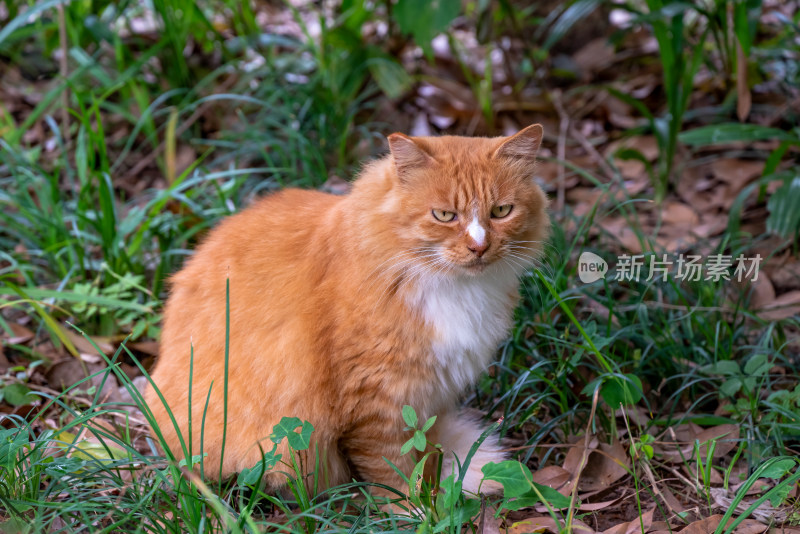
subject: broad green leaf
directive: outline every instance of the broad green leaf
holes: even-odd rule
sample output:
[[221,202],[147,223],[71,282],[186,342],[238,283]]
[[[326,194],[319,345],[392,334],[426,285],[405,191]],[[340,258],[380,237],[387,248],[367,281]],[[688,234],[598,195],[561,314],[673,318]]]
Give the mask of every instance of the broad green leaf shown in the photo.
[[[111,309],[127,309],[143,313],[153,313],[153,308],[140,304],[136,302],[104,297],[100,296],[88,295],[67,291],[44,289],[33,287],[19,287],[28,298],[41,300],[48,299],[53,299],[57,302],[83,302],[107,307]],[[0,296],[5,295],[13,295],[19,293],[8,287],[0,287]]]
[[[552,488],[535,482],[532,482],[534,486],[549,504],[554,508],[562,509],[568,507],[570,504],[570,497],[564,495]],[[529,493],[536,494],[533,490]]]
[[736,376],[742,374],[740,366],[736,361],[730,360],[722,360],[703,367],[703,371],[710,374],[714,374],[726,376]]
[[480,512],[480,501],[475,499],[469,499],[465,501],[464,506],[455,509],[452,514],[449,514],[438,522],[432,532],[441,532],[450,529],[450,531],[458,532],[462,531],[462,525],[468,524],[472,518]]
[[420,502],[419,488],[418,483],[422,480],[423,476],[424,468],[428,458],[434,453],[432,451],[425,454],[416,464],[408,480],[409,491],[409,495],[411,502],[418,505]]
[[421,430],[424,432],[426,432],[435,424],[437,417],[438,416],[433,416],[427,420],[423,426]]
[[[273,432],[270,438],[274,443],[279,443],[282,439],[286,438],[290,447],[296,451],[306,450],[310,445],[310,441],[313,430],[313,426],[308,422],[295,417],[285,417],[273,428]],[[295,431],[299,426],[301,429],[299,433]]]
[[457,503],[462,491],[462,482],[456,479],[456,474],[451,474],[440,482],[440,492],[437,496],[437,504],[441,504],[444,510],[448,510]]
[[13,383],[2,388],[2,398],[9,404],[13,406],[23,406],[37,400],[39,397],[33,393],[31,391],[28,387],[23,384],[17,383]]
[[427,442],[425,436],[423,432],[419,430],[414,432],[413,440],[414,446],[417,450],[421,452],[425,450]]
[[790,238],[800,231],[800,197],[800,175],[797,175],[786,182],[770,196],[767,206],[769,213],[767,220],[767,230],[784,238]]
[[520,497],[504,500],[502,506],[512,511],[533,506],[541,502],[543,498],[553,509],[561,509],[569,507],[571,499],[552,488],[531,481],[532,486],[538,491],[538,493],[532,488],[526,493]]
[[17,452],[29,443],[29,435],[27,431],[22,429],[16,428],[4,429],[0,428],[0,465],[9,466],[13,467],[16,463]]
[[791,459],[784,459],[776,461],[759,474],[764,478],[768,478],[777,480],[789,473],[796,464],[796,461]]
[[642,382],[636,375],[630,374],[625,374],[623,378],[618,376],[614,376],[607,379],[601,388],[600,393],[605,402],[614,409],[618,408],[621,404],[625,406],[632,406],[639,402],[642,397]]
[[732,123],[723,124],[700,127],[679,134],[679,140],[683,143],[695,146],[702,146],[727,143],[739,141],[753,141],[775,139],[800,143],[800,138],[784,130],[752,124]]
[[418,422],[418,418],[416,413],[412,406],[404,405],[402,409],[402,415],[404,420],[407,425],[413,428],[416,428]]
[[766,354],[756,354],[747,361],[744,367],[744,374],[749,375],[762,376],[766,374],[772,366]]
[[744,52],[745,56],[749,56],[756,30],[757,25],[760,18],[762,6],[762,0],[738,0],[734,3],[733,12],[733,26],[734,32]]
[[263,453],[262,460],[252,467],[243,469],[236,480],[238,485],[254,486],[259,482],[262,475],[272,469],[280,460],[282,455],[276,453],[277,449],[277,443],[271,451]]
[[504,492],[504,497],[507,499],[521,496],[531,489],[532,476],[530,471],[527,466],[517,461],[511,460],[495,463],[490,462],[483,466],[482,470],[485,479],[497,481],[503,486]]
[[384,93],[390,98],[396,98],[402,95],[410,86],[412,81],[411,78],[402,66],[392,57],[382,53],[376,54],[366,60],[366,64],[373,78]]
[[601,0],[577,0],[570,5],[558,18],[551,27],[547,38],[542,47],[544,50],[548,50],[554,45],[562,39],[565,35],[578,21],[583,20],[590,16],[600,3]]
[[412,438],[405,442],[401,448],[401,455],[406,455],[414,446],[414,439],[412,436]]
[[296,428],[301,426],[302,422],[298,417],[283,417],[279,423],[273,427],[273,431],[270,438],[274,443],[278,443],[285,438],[291,433],[294,433]]
[[726,380],[720,387],[720,391],[723,395],[728,396],[732,396],[736,394],[741,388],[743,384],[741,378],[733,377]]
[[86,460],[118,460],[128,458],[128,453],[124,450],[113,445],[99,443],[83,440],[76,445],[72,455],[74,457]]
[[782,486],[776,486],[767,494],[772,496],[770,496],[769,500],[773,507],[777,507],[784,503],[788,497],[791,491],[794,489],[792,485],[787,485]]
[[432,51],[431,42],[435,36],[446,30],[458,15],[461,9],[461,0],[398,0],[392,10],[392,14],[402,32],[413,36],[416,43],[430,56]]

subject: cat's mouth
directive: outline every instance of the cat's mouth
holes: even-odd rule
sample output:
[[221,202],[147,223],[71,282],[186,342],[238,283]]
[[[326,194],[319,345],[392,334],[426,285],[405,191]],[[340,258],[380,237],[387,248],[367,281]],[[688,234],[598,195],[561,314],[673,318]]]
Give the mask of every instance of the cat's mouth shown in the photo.
[[483,272],[488,266],[491,263],[481,258],[477,258],[468,262],[462,263],[459,266],[463,269],[472,274],[477,274]]

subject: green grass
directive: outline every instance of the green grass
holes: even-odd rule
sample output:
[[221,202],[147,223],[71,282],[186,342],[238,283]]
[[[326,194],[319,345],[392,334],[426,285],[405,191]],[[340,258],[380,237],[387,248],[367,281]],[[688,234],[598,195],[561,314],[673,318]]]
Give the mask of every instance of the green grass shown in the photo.
[[[0,106],[0,330],[12,336],[11,323],[29,316],[37,341],[52,342],[57,353],[79,354],[68,321],[90,335],[132,341],[157,339],[167,276],[176,271],[206,230],[262,193],[287,186],[318,187],[331,176],[349,177],[394,128],[380,111],[388,96],[399,96],[415,80],[387,50],[361,33],[361,24],[390,18],[389,38],[424,39],[431,29],[408,27],[406,6],[390,13],[361,2],[347,2],[332,20],[306,9],[291,12],[304,34],[298,38],[263,33],[248,3],[153,1],[153,16],[165,26],[155,39],[121,30],[145,13],[138,2],[70,2],[60,25],[54,2],[8,4],[9,16],[0,32],[0,59],[46,81],[39,103],[14,118]],[[689,486],[710,513],[711,475],[724,476],[725,486],[772,476],[777,485],[762,497],[781,504],[799,476],[795,456],[800,445],[800,364],[793,343],[800,320],[765,321],[747,310],[749,297],[723,283],[643,282],[578,282],[575,256],[588,249],[614,263],[620,250],[612,236],[592,233],[598,214],[620,213],[649,251],[659,251],[638,224],[638,200],[599,202],[588,216],[558,215],[544,266],[524,278],[514,327],[493,368],[472,390],[467,401],[497,419],[501,433],[514,439],[520,462],[499,467],[493,476],[504,481],[506,495],[544,501],[565,530],[581,518],[574,492],[567,505],[530,481],[530,470],[563,462],[565,451],[553,446],[589,431],[605,444],[620,437],[630,450],[626,484],[636,489],[639,509],[656,499],[648,475],[669,476],[673,467],[659,450],[669,430],[690,422],[706,427],[728,422],[740,427],[734,452],[715,457],[726,438],[696,444],[681,466],[698,474]],[[0,437],[0,518],[8,529],[33,532],[250,532],[276,530],[296,532],[475,531],[483,513],[480,500],[459,494],[456,477],[394,489],[417,507],[400,519],[373,502],[366,484],[354,483],[317,495],[300,482],[297,465],[286,464],[292,491],[284,495],[265,494],[254,482],[273,459],[265,450],[265,464],[219,485],[207,485],[163,451],[159,429],[145,430],[152,417],[123,367],[140,363],[124,344],[100,370],[61,393],[39,387],[33,376],[54,352],[38,344],[6,344],[4,350],[31,362],[3,374],[0,391],[9,404],[26,405],[34,394],[42,399],[37,413],[6,416]],[[732,96],[706,112],[691,109],[691,79],[699,64],[732,78],[736,41],[745,44],[752,69],[792,68],[790,48],[798,20],[789,21],[768,40],[751,31],[747,16],[731,26],[717,16],[729,3],[719,2],[707,14],[698,3],[691,23],[649,1],[647,13],[635,12],[657,37],[666,90],[657,110],[618,91],[613,94],[638,110],[644,124],[623,134],[656,133],[661,157],[650,172],[655,200],[662,200],[680,177],[679,148],[702,149],[724,141],[778,140],[763,176],[733,207],[728,232],[708,247],[735,256],[748,251],[753,239],[739,232],[738,214],[748,193],[765,197],[768,182],[782,179],[784,188],[769,199],[770,229],[789,240],[797,236],[796,210],[791,209],[798,130],[734,125]],[[546,76],[550,49],[595,2],[574,2],[544,22],[502,1],[502,18],[480,6],[468,15],[488,23],[492,34],[535,35],[513,93]],[[486,61],[488,75],[464,74],[488,129],[493,129],[491,64]],[[142,422],[117,403],[103,402],[94,380],[114,376],[147,419]],[[623,179],[617,173],[609,184],[567,161],[564,166],[612,193]],[[67,42],[68,72],[49,58]],[[37,124],[45,134],[31,143],[24,136]],[[193,156],[184,170],[177,157],[189,147]],[[469,68],[449,33],[460,70]],[[505,515],[514,503],[489,499]],[[153,179],[141,190],[132,187],[142,175]],[[449,29],[454,19],[443,15],[437,29]],[[308,23],[320,22],[319,36],[312,38]],[[696,40],[711,33],[717,48]],[[710,124],[686,131],[689,120]],[[643,155],[628,151],[619,158],[642,159]],[[422,421],[407,424],[422,433]],[[734,500],[745,499],[746,484]]]

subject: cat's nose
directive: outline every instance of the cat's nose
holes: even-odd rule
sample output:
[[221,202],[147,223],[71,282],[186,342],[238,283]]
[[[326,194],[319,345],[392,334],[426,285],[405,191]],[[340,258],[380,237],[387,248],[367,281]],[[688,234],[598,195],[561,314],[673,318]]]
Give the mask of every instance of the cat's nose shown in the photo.
[[479,258],[483,256],[483,255],[489,247],[489,244],[485,241],[479,243],[474,241],[467,245],[468,249]]

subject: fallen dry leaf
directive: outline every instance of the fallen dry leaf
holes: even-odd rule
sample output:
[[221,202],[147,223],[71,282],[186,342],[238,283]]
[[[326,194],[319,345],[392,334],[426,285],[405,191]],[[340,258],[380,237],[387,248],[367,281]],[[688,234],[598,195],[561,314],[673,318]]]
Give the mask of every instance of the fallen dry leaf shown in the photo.
[[705,213],[701,215],[700,223],[691,229],[692,234],[700,238],[707,238],[722,233],[727,227],[728,223],[728,219],[726,215],[722,213]]
[[[91,375],[105,369],[102,365],[86,364],[85,370],[80,361],[74,358],[69,358],[57,362],[49,368],[45,375],[51,389],[61,390],[71,387],[87,377],[86,371]],[[101,373],[92,377],[90,381],[86,381],[77,388],[84,391],[93,386],[98,388],[102,387],[100,400],[117,401],[119,384],[113,373]]]
[[143,353],[150,356],[158,356],[159,352],[159,343],[155,341],[146,341],[142,342],[128,343],[127,346],[132,350]]
[[[556,534],[560,534],[566,527],[558,524],[551,516],[535,516],[516,521],[507,530],[508,534],[523,534],[543,532],[547,531]],[[595,534],[594,530],[580,520],[573,519],[573,527],[572,532],[579,534]]]
[[565,495],[569,494],[572,488],[570,472],[559,466],[548,466],[533,473],[533,481],[539,484],[547,486],[560,492]]
[[[786,520],[786,512],[778,508],[773,507],[767,500],[749,513],[749,516],[753,518],[745,521],[752,521],[762,527],[762,530],[753,534],[758,534],[767,528],[764,526],[776,522],[780,523]],[[732,488],[726,489],[722,487],[710,488],[710,492],[716,506],[719,510],[726,511],[730,508],[733,502],[736,491]],[[744,499],[736,505],[735,512],[739,514],[743,514],[749,510],[755,499]],[[766,492],[759,486],[761,493]],[[750,529],[754,528],[751,524]]]
[[[715,532],[724,516],[721,514],[718,514],[693,522],[679,532],[682,534],[711,534]],[[762,534],[766,529],[766,525],[762,524],[757,521],[750,519],[745,519],[733,530],[734,534]],[[730,518],[726,525],[726,527],[734,521],[734,518]]]
[[785,526],[787,527],[774,527],[769,530],[769,534],[800,534],[800,527]]
[[578,509],[581,511],[591,512],[605,509],[617,503],[627,496],[624,492],[618,498],[606,501],[599,502],[595,503],[581,503]]
[[685,459],[691,459],[695,457],[695,441],[699,442],[699,453],[701,457],[706,458],[708,447],[708,443],[715,440],[714,458],[719,458],[725,456],[738,445],[739,435],[739,429],[737,425],[725,424],[702,430],[696,425],[690,423],[669,430],[667,435],[674,434],[674,440],[660,440],[654,444],[655,451],[666,460],[683,464]]
[[763,319],[775,321],[776,320],[785,319],[796,315],[800,315],[800,290],[795,290],[781,295],[775,299],[771,304],[764,306],[758,314]]
[[579,67],[582,75],[582,79],[589,81],[594,73],[601,71],[612,63],[615,53],[615,48],[605,36],[590,41],[582,48],[573,54],[572,59],[575,64]]
[[661,216],[662,220],[665,225],[676,225],[682,227],[695,227],[699,222],[699,216],[692,208],[683,203],[675,201],[665,201],[662,206]]
[[625,249],[634,254],[640,254],[643,250],[642,244],[634,231],[630,227],[627,221],[621,218],[606,218],[599,222],[600,226],[611,236],[615,238]]
[[628,534],[645,533],[649,531],[653,521],[653,515],[655,508],[654,508],[644,513],[641,517],[624,523],[619,524],[604,531],[603,534]]
[[784,254],[774,257],[764,266],[763,271],[768,274],[776,289],[779,289],[781,293],[792,290],[800,289],[800,262],[792,255],[790,251],[786,251]]
[[750,308],[754,310],[758,310],[770,305],[776,300],[776,295],[774,287],[771,281],[766,273],[760,273],[758,279],[754,282],[750,282],[751,295],[750,304]]
[[681,514],[685,512],[686,508],[675,496],[666,484],[661,484],[659,488],[659,492],[664,502],[670,511],[674,514]]
[[26,327],[13,322],[9,322],[8,325],[13,334],[9,336],[4,330],[0,330],[0,336],[9,344],[23,344],[33,339],[34,333]]
[[[624,448],[616,438],[611,444],[600,443],[594,448],[590,447],[585,465],[578,480],[578,489],[583,492],[589,492],[606,489],[627,474],[628,456]],[[574,480],[586,450],[582,441],[570,449],[565,458],[563,467],[567,472],[571,473]]]
[[723,516],[718,514],[713,516],[696,521],[686,526],[681,532],[681,534],[712,534],[720,523]]
[[92,355],[99,356],[98,348],[106,355],[113,353],[115,349],[112,343],[112,338],[107,336],[89,336],[88,340],[81,334],[75,331],[72,327],[60,326],[61,331],[68,337],[80,354]]
[[747,184],[761,176],[765,165],[763,161],[750,160],[746,160],[735,158],[721,158],[713,160],[710,165],[711,172],[717,179],[730,185],[737,195]]

